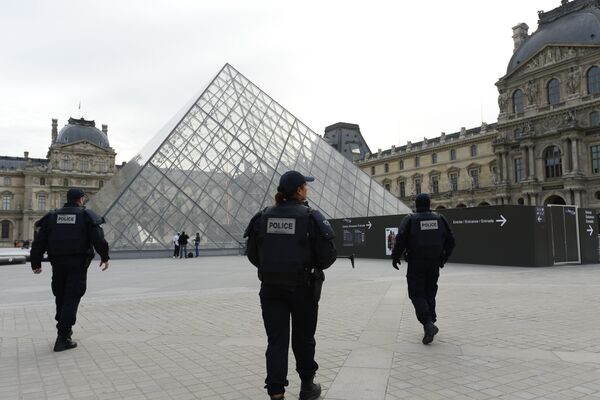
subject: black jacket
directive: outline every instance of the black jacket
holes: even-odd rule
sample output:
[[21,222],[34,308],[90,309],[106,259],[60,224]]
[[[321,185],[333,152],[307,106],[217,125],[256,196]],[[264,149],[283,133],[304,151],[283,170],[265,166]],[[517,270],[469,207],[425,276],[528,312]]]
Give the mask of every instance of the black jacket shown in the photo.
[[[104,232],[100,225],[105,222],[103,218],[89,210],[84,210],[83,214],[85,218],[86,232],[87,237],[85,239],[88,243],[88,253],[82,258],[88,258],[90,261],[94,256],[94,249],[99,253],[102,262],[109,261],[109,248],[108,244],[104,238]],[[51,211],[41,219],[35,223],[36,230],[30,254],[30,258],[32,269],[40,268],[43,255],[48,249],[49,233],[48,227],[50,222],[50,218],[56,217],[55,212]],[[74,203],[67,203],[62,207],[79,207]],[[73,254],[73,257],[77,257],[81,258],[81,254]],[[50,257],[51,262],[55,260]]]
[[[310,208],[303,203],[296,201],[287,201],[276,207],[294,207],[301,206],[306,207],[309,213],[308,230],[308,234],[310,249],[310,260],[307,269],[316,268],[322,270],[326,269],[334,263],[337,256],[337,252],[333,241],[334,237],[334,233],[326,218],[318,211]],[[260,267],[260,248],[262,238],[259,236],[261,231],[260,226],[262,210],[252,218],[244,234],[247,239],[246,248],[246,254],[250,262],[259,269]]]

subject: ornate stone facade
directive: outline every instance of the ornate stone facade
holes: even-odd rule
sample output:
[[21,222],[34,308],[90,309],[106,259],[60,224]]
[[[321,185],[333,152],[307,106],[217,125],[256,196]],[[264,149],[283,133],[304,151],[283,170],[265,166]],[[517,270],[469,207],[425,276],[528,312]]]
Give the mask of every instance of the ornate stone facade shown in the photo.
[[96,129],[93,121],[70,119],[68,124],[58,133],[57,128],[58,121],[53,118],[51,136],[52,140],[46,159],[30,158],[28,152],[24,152],[24,157],[0,156],[0,247],[13,246],[15,241],[30,241],[33,237],[33,224],[48,211],[60,207],[66,200],[66,193],[69,187],[80,187],[90,196],[97,192],[115,173],[115,151],[108,145],[107,126],[103,124],[102,131]]
[[468,130],[463,127],[460,132],[447,135],[443,133],[439,137],[415,143],[408,142],[406,146],[396,147],[373,154],[364,161],[359,163],[360,168],[377,180],[388,190],[398,197],[407,205],[413,205],[415,196],[422,192],[430,193],[432,200],[432,208],[440,208],[469,207],[493,204],[495,197],[495,188],[494,183],[497,179],[496,160],[491,143],[497,134],[494,125],[484,124],[480,127]]
[[[433,207],[453,207],[486,204],[574,204],[581,207],[600,208],[600,0],[578,0],[570,2],[563,1],[561,6],[547,13],[540,12],[539,29],[529,36],[527,24],[519,24],[513,28],[515,49],[506,73],[496,84],[499,92],[498,103],[500,112],[497,123],[489,125],[486,131],[468,130],[471,134],[454,136],[455,142],[449,142],[442,137],[373,154],[369,159],[359,164],[364,171],[371,174],[387,188],[409,204],[415,194],[414,180],[420,180],[422,191],[431,192],[431,176],[439,176],[439,193],[432,195]],[[442,156],[435,165],[430,162],[433,153],[444,154],[453,148],[457,149],[455,161]],[[479,187],[473,187],[466,178],[475,167],[480,168]],[[466,151],[471,143],[476,144],[480,153],[477,159],[470,160],[470,153]],[[451,173],[458,174],[458,188],[448,188]],[[414,167],[414,157],[419,157],[423,160],[418,167]],[[398,182],[406,181],[404,197]],[[405,170],[397,169],[403,159]]]

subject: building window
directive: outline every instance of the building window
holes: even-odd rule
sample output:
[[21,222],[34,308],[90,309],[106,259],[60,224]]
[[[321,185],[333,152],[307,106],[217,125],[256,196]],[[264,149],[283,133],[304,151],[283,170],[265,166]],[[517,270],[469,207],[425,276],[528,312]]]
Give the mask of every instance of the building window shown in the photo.
[[560,101],[560,85],[559,80],[554,78],[550,80],[547,86],[548,96],[548,103],[551,105],[555,105],[559,103]]
[[544,154],[544,158],[546,178],[550,178],[559,177],[562,175],[562,166],[561,155],[560,150],[558,146],[551,146],[545,150]]
[[414,181],[415,191],[415,195],[417,195],[421,193],[421,180],[420,178],[416,178]]
[[592,169],[592,173],[596,174],[600,173],[600,145],[593,145],[595,146],[591,146],[591,151]]
[[415,169],[416,167],[417,169],[420,165],[420,157],[418,156],[416,156],[414,160]]
[[389,172],[389,165],[390,164],[386,163],[384,165],[384,172],[387,173]]
[[[97,163],[97,168],[98,172],[103,172],[101,173],[107,172],[107,165],[105,160],[99,160]],[[352,151],[354,153],[355,153],[353,149]]]
[[62,169],[65,170],[70,170],[72,169],[71,162],[70,160],[65,158],[65,159],[62,160]]
[[46,179],[45,177],[41,177],[40,180],[40,184],[41,186],[45,186],[46,184]]
[[1,228],[0,239],[10,239],[10,222],[6,220],[3,220],[1,224]]
[[469,171],[469,175],[471,180],[472,189],[476,189],[479,188],[479,170],[477,169],[472,169]]
[[513,93],[513,112],[518,113],[522,113],[524,110],[524,94],[522,90],[518,89]]
[[371,169],[371,175],[375,175],[375,166],[372,166]]
[[61,205],[67,203],[67,193],[65,192],[60,194],[60,201]]
[[11,186],[12,184],[12,178],[10,176],[6,176],[5,178],[4,176],[4,186]]
[[384,187],[387,191],[390,191],[391,187],[390,183],[386,183],[385,182]]
[[590,113],[589,117],[590,121],[590,125],[591,127],[595,127],[600,125],[600,114],[598,111],[594,111]]
[[46,209],[46,195],[44,194],[40,194],[38,197],[38,210],[43,211]]
[[471,157],[473,157],[477,156],[477,146],[475,145],[471,145],[470,148],[470,153]]
[[458,190],[458,174],[456,173],[450,173],[449,177],[450,181],[450,187],[452,192],[457,192]]
[[514,161],[515,178],[515,182],[520,183],[523,179],[523,173],[524,173],[523,169],[523,165],[522,158],[515,158]]
[[437,176],[433,176],[429,179],[431,179],[431,189],[432,193],[436,194],[439,193],[439,176],[435,175]]
[[68,178],[64,178],[63,181],[63,186],[69,186],[69,183]]
[[11,205],[12,195],[7,193],[4,193],[2,199],[2,210],[11,210]]
[[450,152],[450,160],[456,160],[456,151],[455,149],[451,149]]
[[400,170],[404,170],[404,160],[400,160],[399,163],[399,168]]
[[81,159],[80,162],[80,170],[81,172],[85,172],[89,171],[89,163],[88,159]]
[[406,197],[406,185],[404,181],[400,181],[402,182],[399,182],[399,194],[401,198]]
[[99,180],[99,188],[103,188],[104,184],[104,180]]
[[587,84],[588,94],[595,94],[600,93],[600,67],[594,66],[588,70],[587,77]]
[[433,153],[431,157],[432,157],[432,164],[436,164],[437,162],[437,153]]

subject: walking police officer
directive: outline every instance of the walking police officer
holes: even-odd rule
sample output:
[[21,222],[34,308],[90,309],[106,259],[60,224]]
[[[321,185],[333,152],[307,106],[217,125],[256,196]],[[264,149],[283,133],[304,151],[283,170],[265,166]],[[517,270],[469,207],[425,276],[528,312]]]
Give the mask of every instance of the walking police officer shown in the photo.
[[311,209],[307,204],[308,187],[306,183],[315,180],[296,171],[288,171],[281,176],[275,199],[275,206],[266,208],[253,217],[244,235],[247,239],[247,257],[258,269],[258,276],[261,281],[260,299],[264,324],[268,339],[266,354],[267,375],[265,388],[272,399],[283,399],[288,384],[287,375],[290,328],[290,315],[292,326],[291,333],[292,347],[296,362],[296,370],[301,378],[300,400],[315,400],[321,395],[321,387],[313,381],[318,365],[315,361],[315,339],[320,291],[324,276],[322,271],[330,266],[336,259],[336,251],[333,241],[334,235],[329,223],[320,212]]
[[36,233],[31,252],[31,266],[35,274],[42,273],[41,261],[46,251],[52,266],[52,291],[55,297],[57,329],[58,333],[54,348],[55,353],[76,347],[77,343],[72,341],[72,327],[75,323],[77,310],[81,298],[86,290],[87,270],[94,256],[94,247],[100,255],[101,259],[100,266],[104,272],[109,266],[109,249],[100,225],[104,223],[104,219],[93,212],[83,207],[85,193],[80,189],[72,188],[67,191],[67,203],[61,208],[48,213],[36,223]]
[[414,305],[417,318],[424,328],[423,344],[430,344],[439,330],[435,324],[437,318],[436,311],[436,296],[438,287],[439,269],[443,267],[450,256],[455,246],[455,239],[448,223],[444,216],[430,210],[430,200],[429,195],[422,193],[416,196],[416,213],[408,215],[402,220],[392,253],[392,265],[397,271],[400,264],[400,258],[406,250],[405,258],[408,262],[407,275],[407,281],[409,297]]

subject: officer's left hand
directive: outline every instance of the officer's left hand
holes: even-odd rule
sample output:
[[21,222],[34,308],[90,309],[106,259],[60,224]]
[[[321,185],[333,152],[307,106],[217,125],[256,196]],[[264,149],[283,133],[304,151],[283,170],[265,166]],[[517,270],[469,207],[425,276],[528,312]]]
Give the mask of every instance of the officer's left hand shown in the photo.
[[109,265],[109,261],[105,261],[107,262],[101,262],[99,266],[103,272],[104,271],[107,269],[108,269]]
[[33,273],[36,274],[40,274],[42,271],[42,267],[40,267],[42,266],[38,267],[34,269],[33,268]]
[[397,270],[399,270],[399,266],[401,265],[401,261],[398,259],[393,259],[392,262],[392,266]]

